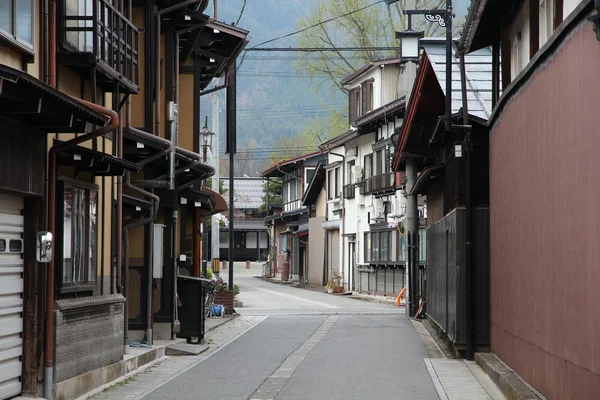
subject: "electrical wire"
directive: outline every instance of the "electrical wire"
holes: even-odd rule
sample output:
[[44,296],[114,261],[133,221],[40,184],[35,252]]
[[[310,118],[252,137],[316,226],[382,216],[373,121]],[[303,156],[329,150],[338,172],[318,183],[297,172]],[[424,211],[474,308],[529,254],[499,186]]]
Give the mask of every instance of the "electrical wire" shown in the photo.
[[254,49],[260,46],[285,38],[293,36],[306,31],[313,28],[323,25],[334,20],[348,16],[364,10],[383,2],[385,0],[379,0],[375,2],[366,6],[338,16],[327,19],[318,23],[296,31],[274,38],[268,40],[260,43],[254,46],[248,49]]

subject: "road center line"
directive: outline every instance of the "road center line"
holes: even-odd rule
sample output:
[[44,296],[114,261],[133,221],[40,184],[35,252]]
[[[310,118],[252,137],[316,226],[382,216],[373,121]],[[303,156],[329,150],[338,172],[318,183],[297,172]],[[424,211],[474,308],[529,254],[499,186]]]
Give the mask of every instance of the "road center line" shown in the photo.
[[282,364],[271,374],[249,398],[249,400],[272,400],[276,398],[292,376],[295,371],[309,354],[320,342],[327,334],[335,324],[340,316],[329,316],[323,323],[303,344],[284,360]]
[[292,299],[309,304],[317,305],[325,308],[332,309],[337,309],[340,307],[322,302],[306,299],[302,297],[280,292],[273,290],[256,287],[252,289],[258,290],[272,294]]

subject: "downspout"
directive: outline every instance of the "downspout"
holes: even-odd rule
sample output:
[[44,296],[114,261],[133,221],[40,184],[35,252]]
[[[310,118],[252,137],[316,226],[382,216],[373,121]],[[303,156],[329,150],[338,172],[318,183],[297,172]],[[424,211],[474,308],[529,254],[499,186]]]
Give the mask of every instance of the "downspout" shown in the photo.
[[[102,106],[79,99],[76,100],[98,112],[110,117],[110,123],[103,127],[65,142],[52,146],[49,151],[48,184],[48,231],[55,235],[56,233],[56,178],[57,168],[56,161],[57,153],[77,145],[104,135],[117,129],[119,125],[119,117],[117,113]],[[44,394],[47,399],[51,399],[53,394],[54,345],[54,320],[55,260],[54,256],[48,265],[47,272],[47,302],[46,325],[45,367],[44,390]],[[55,60],[55,53],[51,53],[51,57]]]
[[[342,262],[342,276],[344,276],[345,258],[345,251],[344,230],[345,226],[344,222],[345,216],[345,199],[343,195],[343,191],[342,189],[341,200],[341,206],[342,212],[341,210],[340,227],[340,238],[342,254],[341,260]],[[328,149],[328,153],[332,155],[337,156],[342,158],[342,174],[341,181],[343,182],[345,178],[345,168],[346,164],[345,159],[345,155],[333,152]],[[351,284],[350,281],[350,274],[348,273],[348,283],[349,289]],[[343,188],[343,183],[341,187]]]
[[[129,230],[139,226],[153,223],[157,219],[160,200],[158,196],[135,186],[131,182],[131,176],[130,171],[126,172],[124,186],[129,189],[143,196],[152,198],[153,202],[151,215],[147,218],[126,224],[123,230],[124,242],[124,292],[126,300],[124,311],[124,353],[129,354],[128,319],[128,301],[129,289],[128,284],[129,262]],[[147,340],[151,340],[152,335],[151,322],[151,311],[147,315],[150,327],[146,329]],[[152,274],[148,273],[150,282],[152,282]],[[146,164],[150,161],[144,160],[141,164]],[[146,309],[151,310],[151,302]],[[149,263],[148,268],[152,268],[152,263]]]

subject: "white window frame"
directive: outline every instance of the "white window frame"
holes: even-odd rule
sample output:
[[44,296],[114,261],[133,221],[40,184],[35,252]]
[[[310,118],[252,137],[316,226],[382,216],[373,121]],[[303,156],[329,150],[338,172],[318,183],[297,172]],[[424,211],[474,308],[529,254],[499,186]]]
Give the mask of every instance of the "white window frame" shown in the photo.
[[[5,41],[32,55],[34,54],[35,34],[35,11],[34,0],[5,0],[10,3],[12,7],[12,13],[11,17],[12,25],[9,31],[0,27],[0,38]],[[30,26],[31,42],[20,37],[17,32],[19,25],[23,23],[23,19],[19,17],[18,12],[19,4],[30,4],[30,13],[31,17]]]

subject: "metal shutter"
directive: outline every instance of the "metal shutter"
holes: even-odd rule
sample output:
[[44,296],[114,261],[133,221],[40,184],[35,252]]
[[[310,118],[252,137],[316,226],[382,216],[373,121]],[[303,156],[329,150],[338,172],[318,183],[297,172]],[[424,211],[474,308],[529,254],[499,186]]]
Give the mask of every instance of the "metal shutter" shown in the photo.
[[23,226],[24,222],[23,211],[23,198],[19,197],[0,194],[0,399],[5,399],[20,394],[22,389],[21,379],[22,369],[23,295]]

